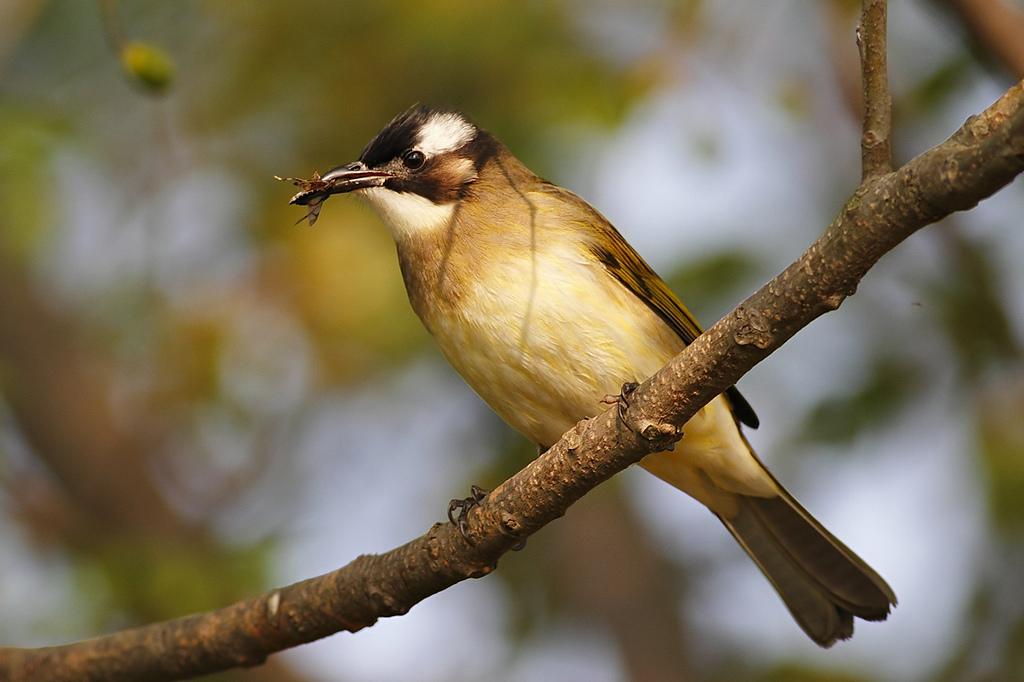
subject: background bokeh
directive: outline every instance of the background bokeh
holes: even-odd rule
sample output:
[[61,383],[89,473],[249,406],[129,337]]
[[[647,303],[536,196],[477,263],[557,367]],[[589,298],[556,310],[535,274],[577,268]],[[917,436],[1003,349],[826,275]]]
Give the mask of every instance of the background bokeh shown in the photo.
[[[586,197],[611,219],[706,324],[715,320],[789,263],[821,232],[859,181],[859,86],[854,30],[859,3],[743,0],[566,0],[313,2],[3,0],[0,4],[0,643],[28,646],[60,643],[209,608],[339,567],[361,553],[387,550],[425,532],[473,482],[491,488],[535,454],[450,371],[407,305],[390,237],[371,212],[354,199],[334,198],[311,230],[275,175],[305,177],[351,160],[384,123],[415,102],[457,106],[494,133],[536,172]],[[758,571],[705,509],[651,477],[632,469],[593,492],[485,579],[463,583],[395,618],[273,657],[263,668],[214,676],[221,680],[348,681],[429,680],[1024,680],[1024,312],[1024,185],[1018,181],[978,208],[923,231],[882,260],[840,310],[817,321],[741,381],[764,426],[750,437],[756,449],[807,508],[889,579],[901,602],[886,624],[858,623],[855,639],[822,652],[803,636]],[[935,146],[1022,76],[965,16],[994,2],[892,2],[889,35],[897,162]],[[1004,9],[1024,15],[1020,0],[1005,0]]]

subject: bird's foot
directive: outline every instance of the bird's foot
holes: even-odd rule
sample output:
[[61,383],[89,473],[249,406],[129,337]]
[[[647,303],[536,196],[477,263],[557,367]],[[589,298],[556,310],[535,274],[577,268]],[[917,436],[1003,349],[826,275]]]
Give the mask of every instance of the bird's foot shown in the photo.
[[[491,491],[475,485],[471,485],[471,496],[464,499],[452,499],[449,504],[447,512],[448,519],[452,524],[457,526],[461,536],[470,545],[474,544],[467,533],[468,527],[468,514],[475,507],[488,495]],[[525,538],[512,547],[512,551],[518,551],[524,548],[526,544]]]
[[621,387],[619,395],[607,395],[599,402],[610,405],[617,405],[617,411],[619,418],[625,425],[633,430],[627,420],[627,413],[629,406],[629,399],[639,386],[638,382],[624,382]]
[[[490,491],[472,484],[470,492],[471,496],[463,499],[452,499],[448,506],[447,515],[450,522],[458,527],[459,531],[463,538],[468,544],[473,544],[467,533],[468,521],[468,513],[475,507],[488,495]],[[458,516],[454,515],[458,509]]]
[[617,415],[622,424],[636,434],[650,445],[653,452],[674,450],[675,443],[683,436],[682,431],[671,424],[665,423],[658,424],[642,418],[638,423],[629,412],[630,397],[640,385],[635,382],[627,382],[622,385],[619,396],[607,395],[600,402],[611,405],[617,405]]

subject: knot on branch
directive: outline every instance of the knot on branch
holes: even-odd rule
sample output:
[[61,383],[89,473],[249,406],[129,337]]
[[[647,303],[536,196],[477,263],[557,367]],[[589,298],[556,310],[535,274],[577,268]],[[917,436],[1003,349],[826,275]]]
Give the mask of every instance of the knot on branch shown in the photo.
[[523,526],[519,519],[507,511],[502,511],[500,515],[500,528],[503,533],[511,537],[519,538],[523,531]]
[[856,289],[856,284],[852,284],[850,292],[837,292],[823,299],[822,304],[825,309],[829,311],[837,310],[845,299],[849,296],[854,294]]
[[679,428],[672,424],[664,422],[655,422],[642,416],[638,419],[633,416],[634,409],[630,403],[630,398],[639,386],[636,382],[625,382],[621,388],[621,393],[617,396],[607,396],[601,401],[617,405],[617,414],[620,422],[628,429],[644,442],[649,452],[659,452],[665,450],[672,450],[675,442],[681,439],[683,434]]
[[760,349],[766,349],[771,345],[772,339],[771,326],[761,313],[752,311],[745,306],[740,306],[735,311],[740,323],[740,329],[734,333],[734,341],[739,345],[752,345]]
[[869,149],[874,149],[885,143],[885,139],[884,141],[875,130],[868,130],[863,133],[861,141],[862,148]]
[[944,186],[951,191],[953,190],[957,179],[959,175],[959,164],[955,158],[949,158],[943,163],[941,171],[941,179]]
[[397,597],[392,591],[381,586],[373,586],[367,593],[367,597],[372,604],[376,607],[377,612],[383,617],[399,616],[407,613],[410,609],[411,605]]
[[683,434],[680,428],[668,423],[656,423],[649,420],[640,420],[634,430],[640,438],[644,440],[652,452],[657,452],[674,449],[674,444],[682,438]]
[[281,600],[281,592],[278,590],[274,590],[267,599],[266,608],[266,613],[269,620],[275,620],[279,611]]
[[995,130],[1003,126],[1007,119],[1006,113],[997,110],[991,112],[988,116],[974,115],[969,116],[966,120],[963,129],[969,130],[972,137],[976,140],[988,137]]
[[569,454],[573,454],[583,445],[583,433],[586,429],[589,418],[585,418],[576,424],[572,431],[570,431],[567,435],[566,447]]

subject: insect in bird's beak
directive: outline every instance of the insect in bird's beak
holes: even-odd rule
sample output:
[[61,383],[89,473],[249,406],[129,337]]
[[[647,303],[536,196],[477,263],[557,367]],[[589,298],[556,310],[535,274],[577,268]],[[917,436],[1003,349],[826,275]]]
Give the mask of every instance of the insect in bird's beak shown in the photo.
[[361,162],[355,162],[332,169],[322,176],[314,172],[312,179],[274,177],[279,180],[293,182],[301,191],[292,197],[289,204],[307,206],[306,220],[311,227],[315,223],[325,199],[332,194],[345,193],[360,189],[381,186],[392,174],[385,171],[368,170]]

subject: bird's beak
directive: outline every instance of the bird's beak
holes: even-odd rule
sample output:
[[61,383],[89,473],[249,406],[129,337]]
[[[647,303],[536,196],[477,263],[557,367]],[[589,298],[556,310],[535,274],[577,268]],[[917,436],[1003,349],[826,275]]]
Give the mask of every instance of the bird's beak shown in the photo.
[[349,164],[332,169],[322,176],[315,174],[311,180],[306,180],[291,178],[279,178],[283,180],[291,180],[302,190],[291,199],[290,203],[294,205],[305,205],[318,204],[332,194],[345,193],[361,189],[380,186],[394,174],[383,171],[368,170],[361,162],[354,162]]
[[328,184],[322,189],[325,195],[350,192],[355,190],[380,186],[393,175],[385,171],[378,171],[367,169],[362,163],[357,161],[331,170],[321,177],[321,180]]
[[393,177],[392,173],[367,169],[362,163],[358,161],[330,170],[323,176],[314,173],[313,178],[308,180],[295,178],[276,178],[280,180],[290,180],[302,190],[291,199],[290,204],[307,206],[307,218],[309,225],[313,225],[317,218],[323,201],[332,194],[352,192],[356,190],[382,186],[388,178]]

